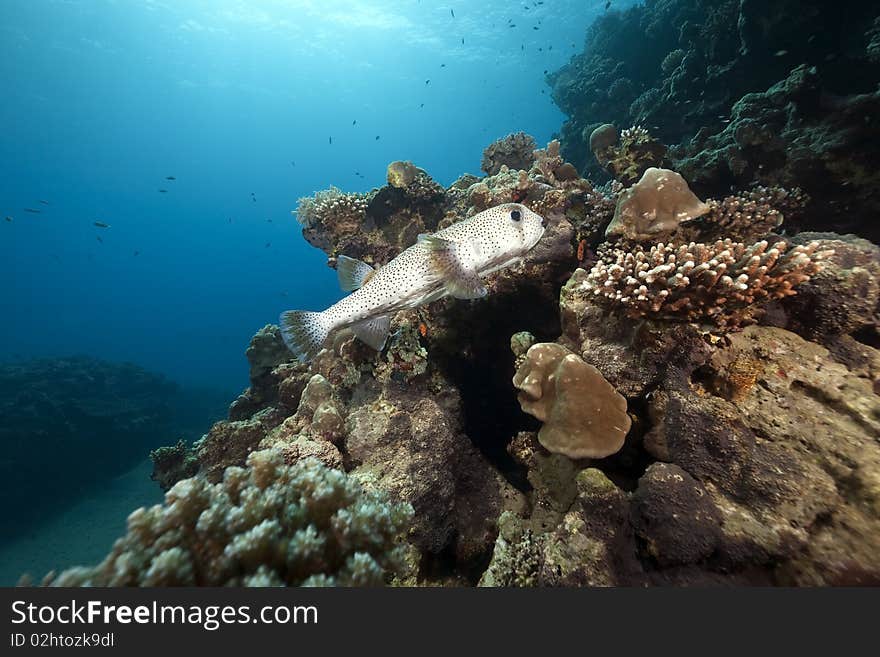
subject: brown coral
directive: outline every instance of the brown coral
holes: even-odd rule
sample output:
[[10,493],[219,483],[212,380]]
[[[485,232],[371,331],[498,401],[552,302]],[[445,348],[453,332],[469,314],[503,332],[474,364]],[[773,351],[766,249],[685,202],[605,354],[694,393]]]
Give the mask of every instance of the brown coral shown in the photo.
[[692,220],[709,212],[709,207],[693,194],[682,176],[669,169],[648,168],[639,182],[620,194],[613,220],[606,230],[605,237],[622,237],[636,241],[653,240],[672,234],[683,221]]
[[625,309],[630,317],[652,316],[687,321],[711,320],[721,326],[731,327],[750,322],[760,309],[754,304],[795,294],[794,287],[807,280],[818,271],[819,261],[830,254],[826,251],[817,252],[817,242],[789,249],[786,242],[780,241],[771,246],[766,240],[748,246],[725,239],[712,244],[691,243],[680,247],[659,244],[646,251],[640,246],[629,252],[622,249],[604,250],[583,285],[600,299]]
[[523,132],[518,132],[506,136],[493,142],[484,150],[481,165],[482,170],[489,175],[494,175],[500,172],[503,166],[516,170],[528,170],[534,161],[534,152],[537,147],[534,138]]
[[544,425],[538,435],[539,442],[549,451],[566,455],[571,458],[602,458],[616,453],[621,447],[632,422],[626,412],[626,399],[617,393],[596,368],[584,362],[581,358],[556,343],[539,343],[530,347],[513,380],[513,384],[520,392],[518,397],[522,410],[543,421]]

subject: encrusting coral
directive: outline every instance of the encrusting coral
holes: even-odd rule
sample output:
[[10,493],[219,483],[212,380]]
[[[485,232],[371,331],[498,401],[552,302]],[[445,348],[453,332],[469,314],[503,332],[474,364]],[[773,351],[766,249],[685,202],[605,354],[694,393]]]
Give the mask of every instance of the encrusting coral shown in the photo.
[[817,251],[818,243],[788,248],[787,242],[779,241],[771,245],[765,240],[749,246],[729,240],[720,240],[713,244],[692,243],[678,247],[661,243],[646,250],[639,246],[630,251],[617,248],[600,250],[600,259],[593,267],[583,284],[584,289],[612,306],[621,308],[631,317],[660,317],[682,321],[712,321],[721,326],[732,327],[753,321],[763,302],[796,294],[794,287],[806,281],[819,270],[819,262],[831,252]]
[[520,391],[518,397],[522,410],[544,422],[538,436],[540,444],[551,452],[563,454],[571,458],[603,458],[617,452],[622,446],[632,423],[626,411],[627,402],[605,379],[598,370],[564,347],[554,343],[537,343],[529,348],[513,379],[514,386]]
[[98,566],[72,568],[46,580],[52,586],[182,586],[381,585],[404,570],[405,543],[400,541],[413,513],[408,505],[391,505],[380,494],[366,491],[343,472],[326,468],[314,459],[305,459],[292,466],[285,465],[282,455],[273,449],[251,453],[246,468],[227,467],[221,483],[211,484],[201,478],[182,479],[167,492],[164,504],[136,510],[128,518],[128,533],[116,542],[111,553]]

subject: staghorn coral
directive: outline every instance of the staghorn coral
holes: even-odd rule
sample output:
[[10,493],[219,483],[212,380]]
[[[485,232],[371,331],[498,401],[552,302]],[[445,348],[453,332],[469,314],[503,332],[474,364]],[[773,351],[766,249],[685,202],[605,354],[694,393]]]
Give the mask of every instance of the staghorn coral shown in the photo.
[[501,171],[502,166],[517,170],[528,170],[535,160],[534,151],[538,147],[533,137],[523,132],[518,132],[499,139],[491,144],[484,150],[481,164],[481,168],[487,175],[495,175]]
[[545,422],[537,436],[541,445],[552,452],[566,455],[570,458],[602,458],[616,453],[621,447],[632,422],[626,412],[626,399],[617,393],[596,368],[588,364],[562,346],[554,343],[537,343],[529,348],[513,379],[514,386],[520,391],[518,397],[522,410]]
[[278,451],[265,450],[250,455],[247,468],[228,468],[221,483],[211,484],[199,477],[179,481],[166,495],[164,504],[137,510],[128,517],[128,533],[117,541],[109,555],[96,567],[68,569],[49,582],[54,586],[179,586],[380,585],[404,568],[404,545],[400,540],[413,512],[408,505],[389,505],[380,494],[365,491],[344,473],[328,469],[312,458],[287,466]]
[[817,251],[818,242],[789,249],[786,242],[780,241],[771,245],[765,240],[749,246],[729,240],[719,241],[712,244],[692,243],[678,247],[661,243],[646,251],[640,246],[629,252],[622,249],[600,250],[600,259],[592,269],[583,285],[584,289],[613,306],[622,307],[630,317],[658,317],[683,321],[711,321],[722,327],[732,327],[751,322],[760,310],[759,303],[795,294],[794,287],[803,282],[819,271],[819,261],[831,254],[826,251]]
[[645,171],[639,182],[619,195],[614,217],[605,232],[606,237],[623,237],[634,241],[655,240],[672,234],[682,222],[692,220],[709,212],[709,207],[693,194],[682,176],[673,171],[651,167]]

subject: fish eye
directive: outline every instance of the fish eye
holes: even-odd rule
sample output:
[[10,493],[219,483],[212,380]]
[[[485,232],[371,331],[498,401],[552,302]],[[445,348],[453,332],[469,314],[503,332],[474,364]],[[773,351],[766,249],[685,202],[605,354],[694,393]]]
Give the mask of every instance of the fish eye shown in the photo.
[[513,221],[518,222],[520,221],[522,217],[521,213],[519,209],[513,209],[510,213],[510,217]]

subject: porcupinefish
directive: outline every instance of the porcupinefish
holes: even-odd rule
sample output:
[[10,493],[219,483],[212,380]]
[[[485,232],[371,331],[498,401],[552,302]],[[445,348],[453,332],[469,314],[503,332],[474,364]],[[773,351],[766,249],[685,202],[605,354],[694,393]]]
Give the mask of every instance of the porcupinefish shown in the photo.
[[352,293],[322,312],[286,311],[279,318],[284,343],[301,362],[313,358],[321,348],[329,334],[336,329],[350,327],[358,338],[380,352],[387,339],[392,314],[402,310],[416,307],[450,296],[462,299],[479,299],[488,293],[480,278],[501,269],[519,263],[541,238],[546,226],[544,219],[521,204],[511,203],[493,207],[435,233],[420,235],[417,242],[377,270],[364,262],[342,255],[337,258],[338,279],[343,290]]

